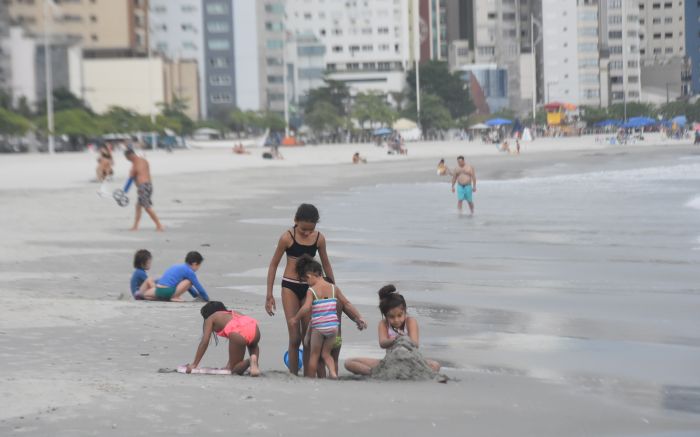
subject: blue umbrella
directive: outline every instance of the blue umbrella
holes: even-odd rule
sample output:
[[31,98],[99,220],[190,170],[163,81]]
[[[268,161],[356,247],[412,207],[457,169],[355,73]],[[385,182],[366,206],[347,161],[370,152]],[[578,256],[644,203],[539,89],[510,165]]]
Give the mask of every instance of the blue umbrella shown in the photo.
[[378,136],[388,135],[392,133],[393,131],[392,129],[388,128],[384,127],[386,128],[379,128],[375,130],[374,129],[373,135]]
[[608,119],[595,123],[594,126],[597,127],[618,126],[622,125],[622,121],[613,119]]
[[656,120],[652,118],[646,117],[631,117],[622,127],[629,128],[640,128],[656,124]]
[[685,115],[681,115],[673,118],[671,121],[676,124],[682,127],[686,125],[687,123],[687,119]]
[[512,121],[507,119],[498,118],[494,118],[494,119],[487,120],[485,123],[486,125],[491,127],[512,124]]

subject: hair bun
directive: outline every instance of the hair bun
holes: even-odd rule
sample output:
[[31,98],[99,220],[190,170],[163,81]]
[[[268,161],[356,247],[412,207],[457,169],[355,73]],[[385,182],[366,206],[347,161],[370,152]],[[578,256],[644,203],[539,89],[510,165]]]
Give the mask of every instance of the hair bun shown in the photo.
[[393,284],[389,284],[384,286],[378,291],[379,299],[383,300],[387,298],[398,291],[396,288]]

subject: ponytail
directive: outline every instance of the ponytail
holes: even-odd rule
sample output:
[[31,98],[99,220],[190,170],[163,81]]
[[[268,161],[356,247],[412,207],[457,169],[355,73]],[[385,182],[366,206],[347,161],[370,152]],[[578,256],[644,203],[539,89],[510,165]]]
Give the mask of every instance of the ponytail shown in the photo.
[[404,297],[397,291],[396,287],[392,284],[388,284],[383,287],[378,291],[379,299],[379,309],[383,316],[385,316],[391,310],[397,307],[402,307],[405,311],[407,306]]

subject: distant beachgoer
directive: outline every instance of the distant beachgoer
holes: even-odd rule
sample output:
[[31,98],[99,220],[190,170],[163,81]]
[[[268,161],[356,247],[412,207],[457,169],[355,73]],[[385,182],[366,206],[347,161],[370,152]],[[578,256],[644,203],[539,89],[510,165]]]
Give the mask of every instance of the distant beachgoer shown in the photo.
[[511,152],[509,144],[507,140],[506,141],[505,139],[500,148],[500,151],[509,153]]
[[[295,224],[293,228],[284,232],[279,239],[278,243],[269,265],[267,280],[267,288],[265,308],[267,313],[272,317],[276,312],[276,303],[273,294],[273,287],[278,267],[282,257],[286,252],[287,260],[282,279],[282,301],[289,334],[288,354],[289,360],[289,369],[292,374],[298,374],[298,349],[306,333],[309,322],[309,317],[304,317],[294,324],[291,319],[296,315],[306,299],[309,284],[297,275],[296,268],[297,260],[304,254],[314,257],[318,252],[325,275],[334,281],[334,274],[327,254],[325,237],[316,228],[319,218],[319,213],[316,207],[310,204],[301,204],[297,210],[294,219]],[[304,366],[308,359],[308,350],[304,349]]]
[[130,176],[136,183],[138,190],[138,201],[136,204],[135,218],[134,223],[131,229],[133,231],[137,230],[139,225],[143,208],[155,223],[157,231],[163,231],[164,229],[152,207],[152,202],[151,198],[153,191],[153,187],[151,179],[149,164],[147,160],[141,157],[137,156],[133,149],[127,149],[125,153],[125,158],[133,164],[130,172]]
[[[379,290],[379,309],[383,317],[378,326],[378,334],[379,346],[383,349],[389,349],[399,337],[408,337],[415,346],[419,347],[419,328],[417,320],[407,315],[407,305],[403,296],[399,294],[394,285],[386,285]],[[360,375],[371,375],[372,369],[380,364],[380,360],[371,358],[350,358],[345,361],[345,368],[352,373]],[[440,364],[433,360],[425,360],[436,373],[440,368]]]
[[455,184],[457,184],[458,209],[461,214],[463,201],[467,201],[472,216],[474,212],[473,193],[476,192],[476,177],[474,168],[470,165],[466,163],[463,156],[459,156],[457,159],[458,165],[453,172],[452,185],[452,192],[455,193]]
[[242,143],[237,145],[235,145],[233,149],[233,153],[238,154],[250,154],[250,152],[246,150]]
[[148,277],[147,271],[151,268],[152,260],[152,255],[148,250],[142,249],[135,252],[133,264],[135,270],[132,275],[130,283],[131,293],[135,300],[144,300],[143,294],[148,290],[155,287],[155,281],[151,278]]
[[[231,370],[232,374],[242,375],[250,367],[250,377],[256,377],[260,375],[259,362],[259,352],[260,331],[256,320],[248,316],[227,309],[222,302],[213,301],[207,303],[201,308],[200,312],[204,320],[202,339],[197,349],[195,357],[192,363],[187,365],[187,374],[198,367],[209,345],[210,337],[214,336],[216,344],[218,344],[217,336],[229,339],[229,359],[224,369]],[[247,348],[249,355],[249,359],[244,359]]]
[[200,268],[204,259],[200,253],[195,251],[190,251],[186,256],[185,263],[174,265],[167,269],[163,275],[157,280],[154,286],[143,293],[144,299],[149,300],[163,300],[177,302],[183,301],[180,296],[188,291],[196,297],[204,301],[209,301],[209,297],[205,289],[199,281],[197,277],[196,273]]
[[108,146],[104,145],[99,148],[99,156],[97,160],[98,166],[97,164],[96,172],[97,180],[101,182],[105,181],[113,175],[113,168],[114,162],[112,154]]
[[437,175],[441,176],[445,176],[446,175],[451,174],[451,172],[447,166],[446,167],[445,160],[441,159],[438,164],[437,169]]
[[363,163],[367,163],[367,159],[363,157],[358,153],[360,152],[355,152],[352,159],[353,164]]
[[520,147],[520,142],[519,138],[516,138],[516,153],[519,154],[520,154],[520,150],[521,146]]
[[308,363],[304,373],[306,377],[316,378],[319,361],[321,358],[328,369],[331,379],[337,379],[337,364],[332,355],[332,351],[336,346],[340,335],[339,330],[339,305],[348,309],[357,316],[353,318],[359,330],[366,329],[366,323],[339,288],[324,279],[322,265],[306,254],[297,260],[296,267],[297,275],[308,283],[307,295],[304,303],[296,314],[290,320],[290,324],[295,325],[303,318],[311,314],[310,325],[305,336],[304,347],[310,349]]

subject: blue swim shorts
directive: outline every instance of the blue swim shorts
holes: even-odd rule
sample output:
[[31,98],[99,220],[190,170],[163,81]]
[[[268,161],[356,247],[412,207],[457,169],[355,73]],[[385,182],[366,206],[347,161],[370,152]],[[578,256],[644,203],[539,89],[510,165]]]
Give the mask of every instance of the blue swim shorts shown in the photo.
[[457,184],[457,194],[458,200],[462,201],[473,202],[472,190],[472,186],[471,184],[465,185]]

